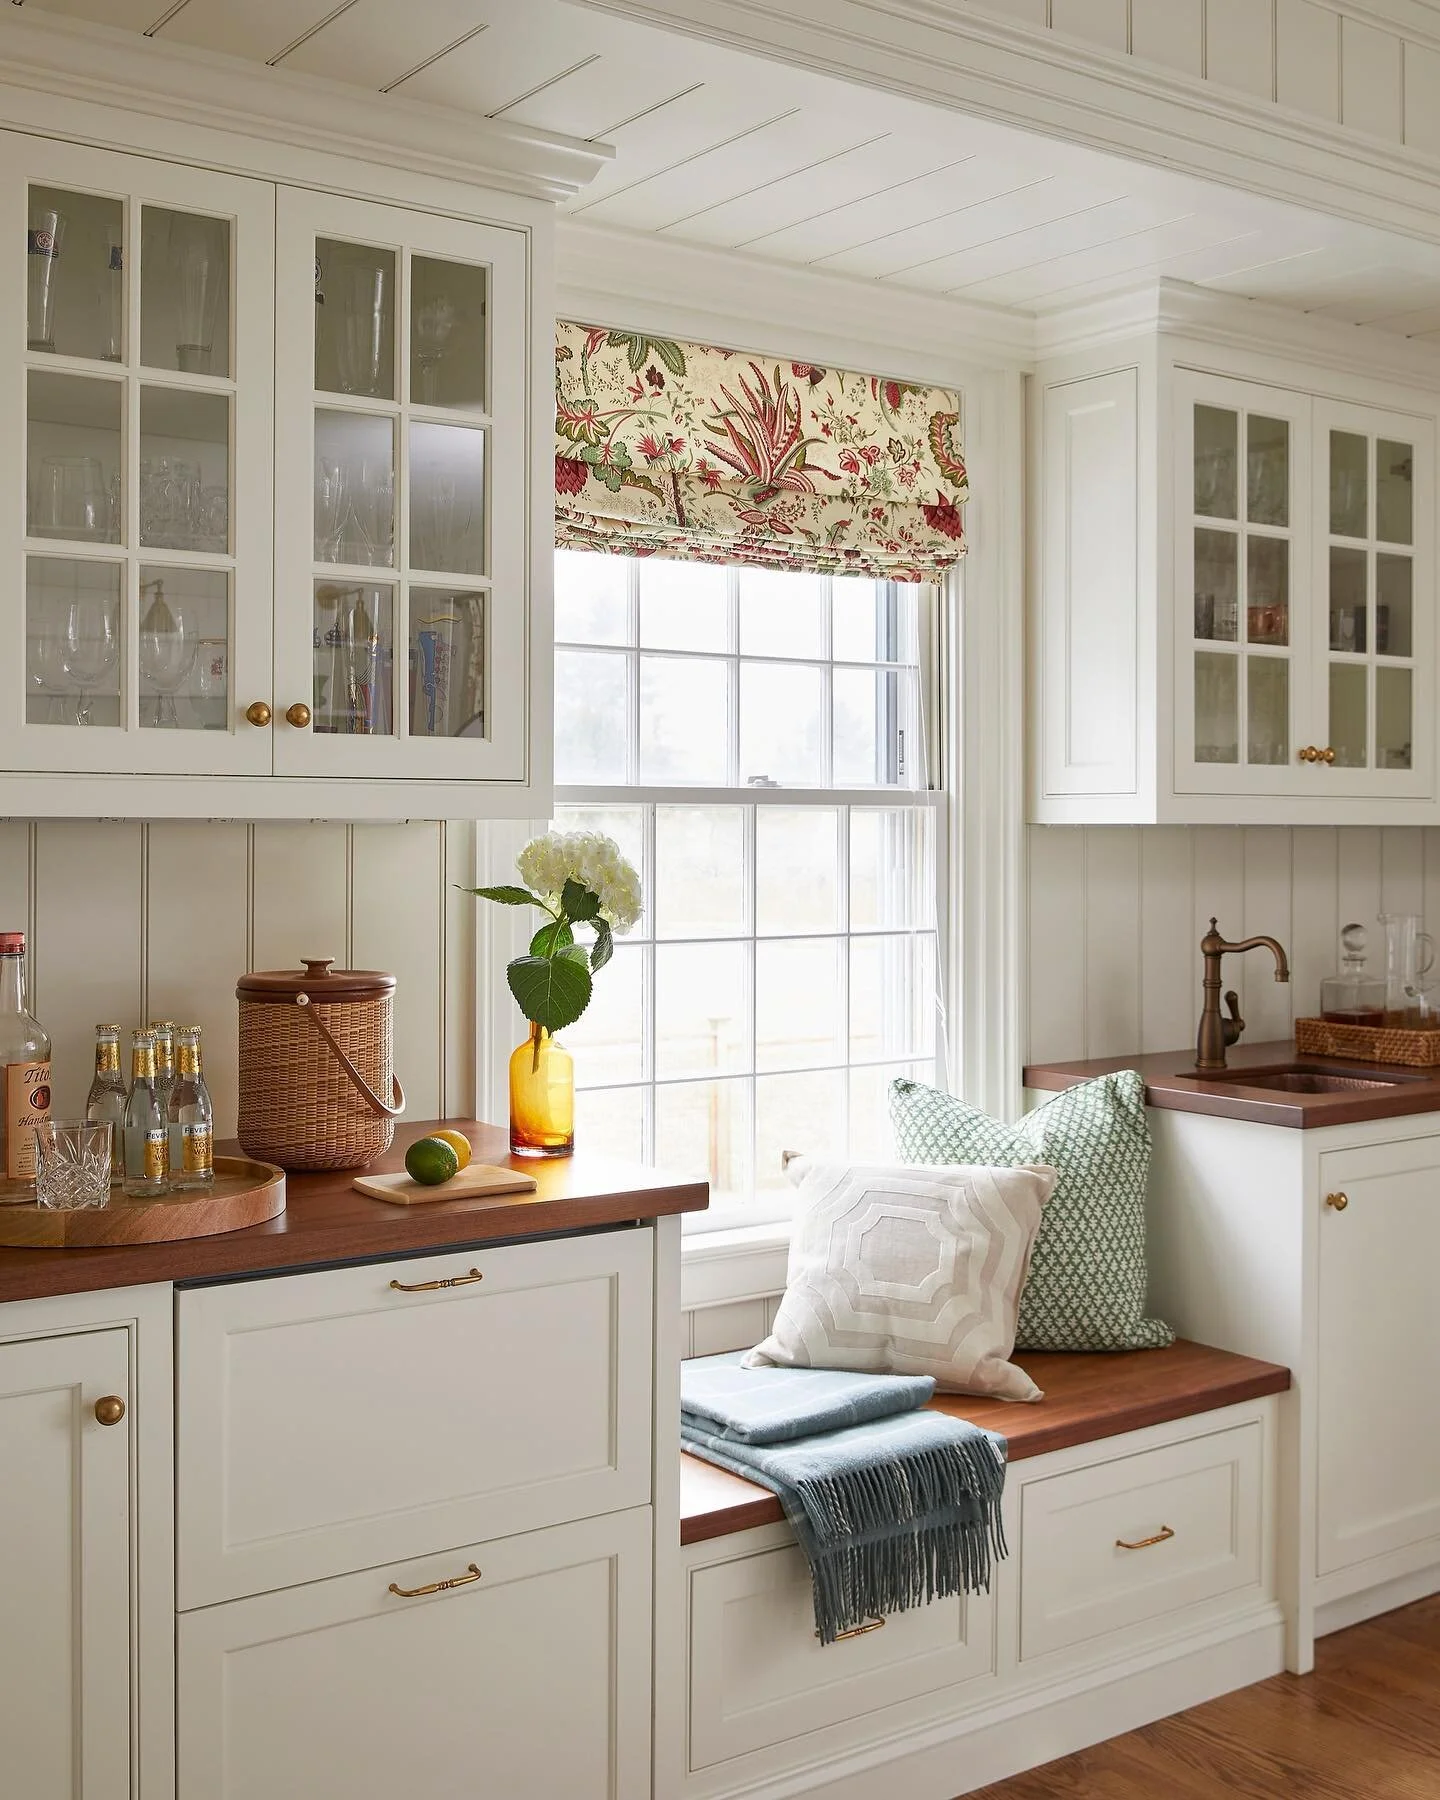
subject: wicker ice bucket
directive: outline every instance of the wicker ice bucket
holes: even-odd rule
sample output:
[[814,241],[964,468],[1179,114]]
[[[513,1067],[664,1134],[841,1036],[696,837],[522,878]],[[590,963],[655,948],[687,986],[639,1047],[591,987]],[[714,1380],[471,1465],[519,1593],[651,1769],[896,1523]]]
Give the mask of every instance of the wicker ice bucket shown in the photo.
[[247,1154],[294,1171],[364,1167],[392,1145],[395,1118],[405,1111],[405,1096],[392,1068],[392,1010],[395,976],[377,971],[332,970],[332,959],[305,959],[304,970],[248,973],[239,979],[239,1082],[238,1139]]

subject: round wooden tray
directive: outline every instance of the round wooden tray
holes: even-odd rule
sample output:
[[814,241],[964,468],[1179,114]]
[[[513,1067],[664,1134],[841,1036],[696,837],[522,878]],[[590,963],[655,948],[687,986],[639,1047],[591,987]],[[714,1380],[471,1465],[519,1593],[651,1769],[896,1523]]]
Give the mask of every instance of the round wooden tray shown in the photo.
[[244,1157],[216,1156],[214,1185],[209,1192],[174,1194],[158,1199],[130,1199],[115,1191],[106,1207],[63,1211],[42,1209],[35,1205],[0,1207],[0,1246],[21,1248],[99,1246],[156,1242],[224,1233],[261,1223],[279,1215],[285,1208],[285,1175],[278,1166]]

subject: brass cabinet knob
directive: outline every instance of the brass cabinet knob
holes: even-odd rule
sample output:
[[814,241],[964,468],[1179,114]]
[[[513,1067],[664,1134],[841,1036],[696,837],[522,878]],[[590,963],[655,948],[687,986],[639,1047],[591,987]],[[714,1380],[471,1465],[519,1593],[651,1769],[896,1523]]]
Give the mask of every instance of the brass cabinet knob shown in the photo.
[[248,722],[257,727],[263,727],[270,724],[272,717],[272,710],[269,704],[263,701],[256,701],[246,709],[245,716]]
[[125,1417],[126,1409],[124,1399],[115,1395],[107,1395],[96,1401],[94,1408],[94,1416],[102,1426],[112,1426],[119,1423]]
[[1325,764],[1329,765],[1334,763],[1336,754],[1332,747],[1327,747],[1317,753],[1317,759]]
[[1319,753],[1314,746],[1307,745],[1301,748],[1298,753],[1298,760],[1309,763],[1313,763],[1318,759]]
[[1338,1212],[1346,1209],[1349,1203],[1347,1195],[1343,1191],[1327,1194],[1325,1198],[1326,1206]]
[[310,707],[302,702],[296,702],[287,709],[285,716],[290,725],[297,729],[305,729],[310,725],[312,716]]

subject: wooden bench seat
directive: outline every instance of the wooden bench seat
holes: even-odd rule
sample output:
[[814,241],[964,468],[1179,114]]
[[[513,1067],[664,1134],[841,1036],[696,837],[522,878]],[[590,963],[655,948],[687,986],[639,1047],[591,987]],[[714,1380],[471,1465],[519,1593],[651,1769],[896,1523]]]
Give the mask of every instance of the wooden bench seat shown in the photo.
[[[1013,1359],[1031,1375],[1046,1397],[1038,1403],[1024,1404],[959,1395],[937,1396],[931,1407],[1005,1434],[1012,1462],[1213,1410],[1289,1389],[1291,1373],[1283,1367],[1182,1340],[1167,1349],[1106,1354],[1020,1353]],[[682,1452],[681,1463],[681,1544],[693,1544],[784,1520],[779,1500],[768,1490]]]

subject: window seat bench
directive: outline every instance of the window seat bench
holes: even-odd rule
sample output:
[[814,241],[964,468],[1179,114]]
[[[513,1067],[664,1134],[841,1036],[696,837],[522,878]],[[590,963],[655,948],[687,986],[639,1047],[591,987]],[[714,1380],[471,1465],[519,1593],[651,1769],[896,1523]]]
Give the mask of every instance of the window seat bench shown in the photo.
[[1272,1674],[1284,1667],[1293,1603],[1276,1576],[1276,1473],[1288,1429],[1288,1369],[1184,1340],[1163,1351],[1017,1356],[1045,1394],[1034,1405],[943,1395],[931,1405],[1004,1433],[1010,1446],[1003,1519],[1010,1554],[996,1566],[989,1593],[945,1598],[873,1623],[829,1647],[815,1639],[809,1569],[770,1491],[682,1453],[680,1555],[684,1649],[657,1661],[657,1716],[675,1723],[657,1739],[656,1800],[875,1800],[945,1800]]

